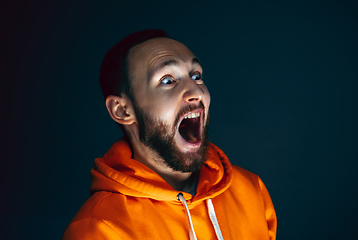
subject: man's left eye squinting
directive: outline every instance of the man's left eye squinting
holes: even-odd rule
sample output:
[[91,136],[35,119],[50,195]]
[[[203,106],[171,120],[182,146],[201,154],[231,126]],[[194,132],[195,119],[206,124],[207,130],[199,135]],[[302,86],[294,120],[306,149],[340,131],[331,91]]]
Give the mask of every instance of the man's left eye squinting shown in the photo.
[[191,77],[191,79],[195,81],[198,80],[202,80],[202,78],[201,74],[197,72],[198,73],[194,73]]

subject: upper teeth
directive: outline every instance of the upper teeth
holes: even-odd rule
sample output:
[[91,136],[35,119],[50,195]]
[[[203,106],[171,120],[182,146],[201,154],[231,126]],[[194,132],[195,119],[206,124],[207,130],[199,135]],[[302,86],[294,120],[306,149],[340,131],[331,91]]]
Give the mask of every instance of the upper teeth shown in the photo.
[[185,116],[184,119],[191,118],[196,118],[200,116],[200,113],[198,112],[196,113],[192,113]]

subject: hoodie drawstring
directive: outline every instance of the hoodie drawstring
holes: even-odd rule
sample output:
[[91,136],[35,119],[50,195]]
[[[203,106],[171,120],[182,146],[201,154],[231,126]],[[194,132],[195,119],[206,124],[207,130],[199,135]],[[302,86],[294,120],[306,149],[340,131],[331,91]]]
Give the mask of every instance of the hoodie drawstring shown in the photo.
[[209,198],[208,200],[207,198],[207,203],[209,214],[209,216],[214,227],[214,229],[216,233],[218,239],[220,240],[224,240],[223,236],[222,235],[220,227],[217,219],[216,216],[213,204],[211,198]]
[[186,215],[188,220],[189,226],[189,230],[190,240],[197,240],[194,228],[192,222],[190,213],[185,198],[184,198],[182,193],[179,193],[177,196],[177,198],[183,205],[184,206]]
[[[207,198],[207,203],[209,214],[210,219],[214,227],[215,232],[218,239],[220,240],[224,240],[217,220],[213,204],[211,198],[209,198],[208,200]],[[177,199],[181,202],[184,207],[186,215],[188,220],[189,228],[189,232],[190,240],[197,240],[197,239],[193,225],[191,218],[190,212],[186,201],[182,193],[180,193],[177,195]]]

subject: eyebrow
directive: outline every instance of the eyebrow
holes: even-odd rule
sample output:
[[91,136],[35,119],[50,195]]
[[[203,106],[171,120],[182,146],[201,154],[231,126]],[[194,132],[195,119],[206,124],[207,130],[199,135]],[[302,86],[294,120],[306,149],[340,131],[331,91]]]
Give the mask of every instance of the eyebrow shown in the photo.
[[195,56],[192,60],[192,63],[195,65],[196,64],[200,65],[201,68],[201,64],[198,58],[196,57]]
[[[149,71],[148,75],[148,79],[149,81],[152,77],[154,75],[163,68],[167,66],[174,66],[179,64],[177,60],[171,59],[172,60],[165,61],[161,63],[157,66]],[[198,58],[196,57],[195,56],[192,60],[192,64],[195,65],[199,65],[201,68],[201,64]]]

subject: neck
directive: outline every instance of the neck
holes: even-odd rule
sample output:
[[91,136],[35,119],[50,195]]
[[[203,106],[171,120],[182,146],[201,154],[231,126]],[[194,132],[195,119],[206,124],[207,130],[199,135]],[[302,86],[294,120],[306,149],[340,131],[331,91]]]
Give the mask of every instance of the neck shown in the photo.
[[193,182],[193,177],[192,179],[193,173],[180,173],[164,174],[156,172],[162,177],[162,178],[176,190],[179,191],[188,192],[191,187]]

